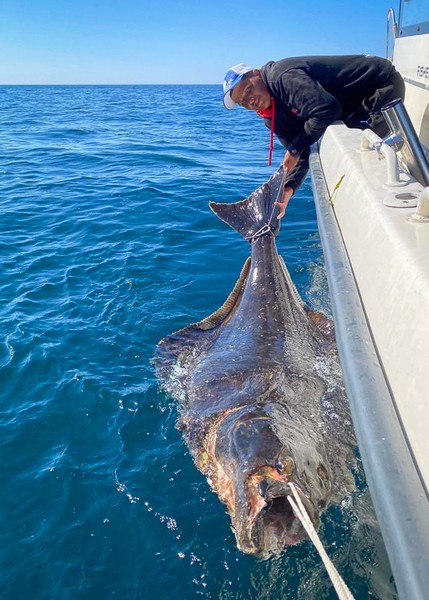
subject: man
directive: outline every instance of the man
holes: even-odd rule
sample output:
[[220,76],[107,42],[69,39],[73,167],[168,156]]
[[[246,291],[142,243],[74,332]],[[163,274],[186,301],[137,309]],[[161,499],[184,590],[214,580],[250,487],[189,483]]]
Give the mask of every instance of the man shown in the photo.
[[286,173],[285,186],[282,202],[277,202],[280,208],[279,219],[283,217],[290,198],[303,181],[308,170],[309,147],[320,138],[331,123],[340,119],[349,127],[362,129],[370,128],[383,138],[389,131],[380,109],[386,103],[397,98],[404,98],[405,88],[403,79],[388,60],[373,56],[361,55],[346,56],[302,57],[267,62],[259,71],[241,63],[229,69],[224,79],[224,106],[231,109],[238,105],[257,112],[271,130],[270,163],[274,133],[286,149],[283,164]]

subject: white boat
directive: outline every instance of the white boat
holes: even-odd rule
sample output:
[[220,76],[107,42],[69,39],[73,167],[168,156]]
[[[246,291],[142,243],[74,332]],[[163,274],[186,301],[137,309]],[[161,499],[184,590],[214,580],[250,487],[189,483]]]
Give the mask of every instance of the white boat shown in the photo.
[[429,0],[400,0],[398,24],[392,8],[387,15],[387,53],[406,82],[405,106],[410,123],[400,104],[385,112],[393,130],[391,135],[383,141],[372,132],[349,129],[341,122],[332,124],[318,143],[312,147],[310,162],[319,228],[323,246],[341,360],[363,463],[400,598],[408,600],[429,599],[429,216],[429,166],[424,158],[429,146]]

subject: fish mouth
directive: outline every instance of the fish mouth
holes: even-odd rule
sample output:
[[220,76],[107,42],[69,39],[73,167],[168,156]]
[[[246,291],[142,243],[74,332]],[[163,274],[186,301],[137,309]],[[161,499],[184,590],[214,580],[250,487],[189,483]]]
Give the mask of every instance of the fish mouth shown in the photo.
[[279,555],[286,546],[294,545],[309,538],[299,519],[295,514],[288,498],[294,496],[289,482],[292,482],[315,528],[319,526],[319,515],[312,503],[299,484],[291,479],[277,475],[277,476],[264,477],[251,483],[251,492],[248,499],[248,505],[250,509],[247,536],[249,543],[246,548],[242,548],[245,552],[253,554],[261,558],[267,558],[271,555]]

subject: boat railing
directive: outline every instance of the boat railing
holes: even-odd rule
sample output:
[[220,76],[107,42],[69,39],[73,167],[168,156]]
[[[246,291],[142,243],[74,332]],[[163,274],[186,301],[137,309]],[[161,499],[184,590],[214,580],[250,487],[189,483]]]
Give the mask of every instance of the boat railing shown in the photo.
[[360,151],[375,150],[386,159],[388,178],[384,185],[393,186],[403,185],[400,180],[397,152],[405,168],[423,187],[429,187],[429,163],[425,151],[419,139],[402,100],[398,98],[383,106],[381,111],[390,130],[390,134],[382,139],[370,129],[362,131]]
[[380,138],[375,132],[369,129],[362,130],[360,152],[364,152],[372,150],[376,151],[380,158],[384,157],[386,161],[387,178],[383,185],[390,187],[397,187],[406,185],[407,181],[401,180],[400,175],[400,171],[398,162],[398,158],[394,149],[388,142],[388,140]]
[[394,41],[398,36],[398,26],[395,15],[395,12],[393,8],[389,8],[387,15],[387,20],[386,43],[386,58],[393,62],[393,43],[392,46],[392,51],[390,45],[391,35]]
[[400,151],[407,168],[413,177],[425,187],[429,186],[429,164],[422,146],[403,102],[401,99],[396,99],[380,108],[392,134],[385,139],[385,143],[389,138],[394,141],[394,145],[397,151]]

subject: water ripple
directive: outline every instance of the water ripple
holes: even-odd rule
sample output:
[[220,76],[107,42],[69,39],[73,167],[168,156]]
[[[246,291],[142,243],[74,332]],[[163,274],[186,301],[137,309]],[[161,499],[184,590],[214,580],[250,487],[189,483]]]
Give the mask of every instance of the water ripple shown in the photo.
[[[164,335],[200,319],[221,305],[233,286],[248,253],[248,245],[208,210],[209,200],[232,202],[244,198],[271,175],[266,165],[269,131],[244,111],[224,112],[218,86],[151,86],[1,87],[2,109],[0,113],[0,249],[2,272],[0,283],[0,415],[2,426],[2,468],[0,578],[4,597],[44,599],[168,598],[332,598],[332,591],[309,543],[290,549],[280,560],[259,563],[237,551],[225,510],[194,466],[175,424],[178,414],[172,401],[159,392],[150,362],[156,342]],[[361,479],[357,496],[346,506],[328,512],[321,533],[360,598],[394,598],[390,575],[377,526]],[[290,205],[277,242],[301,293],[318,307],[330,308],[310,188],[307,181]],[[276,147],[276,161],[281,161],[282,150]]]

